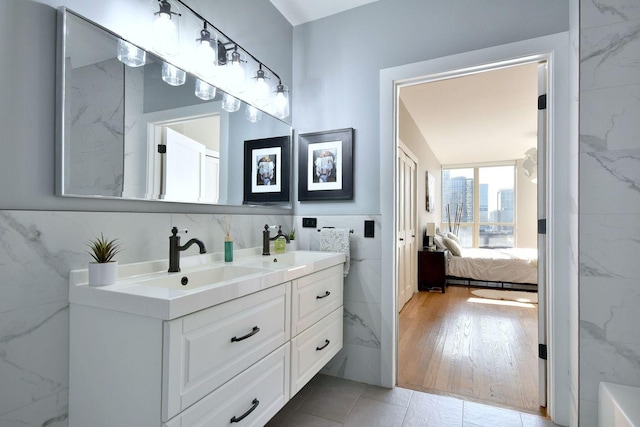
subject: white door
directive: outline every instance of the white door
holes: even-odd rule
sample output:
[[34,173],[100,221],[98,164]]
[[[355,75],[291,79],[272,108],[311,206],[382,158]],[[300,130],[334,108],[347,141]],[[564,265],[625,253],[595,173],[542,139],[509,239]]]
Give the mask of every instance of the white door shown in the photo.
[[542,349],[539,359],[539,405],[547,407],[547,361],[546,357],[547,349],[547,328],[546,297],[547,293],[546,282],[546,256],[547,252],[546,217],[547,208],[546,203],[546,161],[547,134],[548,130],[547,123],[547,76],[548,70],[546,61],[538,65],[538,93],[539,97],[538,108],[537,179],[537,209],[539,226],[538,228],[538,337],[539,349]]
[[194,202],[204,201],[205,196],[205,161],[206,149],[204,145],[169,128],[163,128],[163,137],[167,152],[162,155],[162,192],[164,200]]
[[398,311],[400,311],[417,290],[417,242],[416,238],[417,218],[416,208],[417,204],[417,159],[401,142],[398,151],[398,226],[397,230],[398,236]]

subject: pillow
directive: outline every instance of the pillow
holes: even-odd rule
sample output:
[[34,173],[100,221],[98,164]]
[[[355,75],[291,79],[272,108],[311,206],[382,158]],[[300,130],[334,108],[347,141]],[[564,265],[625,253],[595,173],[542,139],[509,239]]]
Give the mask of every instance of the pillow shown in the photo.
[[437,248],[441,250],[447,249],[446,247],[443,239],[444,239],[442,235],[436,235],[433,237],[434,241],[434,242]]
[[449,238],[453,240],[461,246],[461,242],[459,238],[459,237],[454,234],[450,232],[447,232],[446,235]]
[[453,239],[448,237],[444,237],[444,243],[447,248],[454,256],[461,256],[462,249],[460,244]]

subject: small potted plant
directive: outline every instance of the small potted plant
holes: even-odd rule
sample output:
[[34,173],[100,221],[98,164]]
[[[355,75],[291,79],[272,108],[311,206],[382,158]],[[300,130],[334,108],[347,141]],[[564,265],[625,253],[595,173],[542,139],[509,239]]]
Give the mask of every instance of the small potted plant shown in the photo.
[[113,259],[121,250],[120,245],[117,239],[107,240],[101,232],[100,237],[97,237],[87,243],[90,249],[89,253],[94,261],[89,263],[88,269],[89,277],[89,286],[102,286],[115,284],[117,280],[118,262]]
[[297,242],[295,241],[296,235],[296,233],[295,228],[291,228],[291,229],[288,235],[289,240],[288,244],[289,246],[286,250],[293,251],[297,250]]

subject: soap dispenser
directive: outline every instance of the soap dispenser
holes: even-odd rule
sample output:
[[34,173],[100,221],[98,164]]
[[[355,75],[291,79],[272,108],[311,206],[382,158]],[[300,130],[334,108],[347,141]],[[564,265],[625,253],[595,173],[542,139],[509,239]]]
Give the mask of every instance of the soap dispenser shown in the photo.
[[286,247],[286,239],[284,235],[279,235],[275,240],[275,252],[276,254],[280,254],[285,253]]
[[225,232],[226,232],[224,240],[224,262],[233,262],[233,239],[230,234],[231,224],[231,217],[224,216],[225,226]]

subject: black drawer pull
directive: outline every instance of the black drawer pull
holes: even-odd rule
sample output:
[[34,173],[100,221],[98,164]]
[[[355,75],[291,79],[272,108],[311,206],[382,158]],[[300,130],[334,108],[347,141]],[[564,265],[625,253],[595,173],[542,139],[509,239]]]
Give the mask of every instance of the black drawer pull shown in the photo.
[[326,348],[330,343],[330,342],[327,338],[325,341],[325,344],[320,347],[316,347],[316,351],[320,351]]
[[231,338],[231,342],[238,342],[246,339],[256,334],[260,331],[260,328],[258,326],[254,326],[251,332],[248,334],[239,338],[235,337]]
[[316,299],[322,299],[327,297],[331,294],[330,293],[329,291],[326,291],[324,295],[320,296],[316,296]]
[[252,406],[249,410],[239,417],[232,417],[230,421],[232,423],[237,423],[241,421],[251,413],[257,408],[260,402],[256,397],[252,402]]

